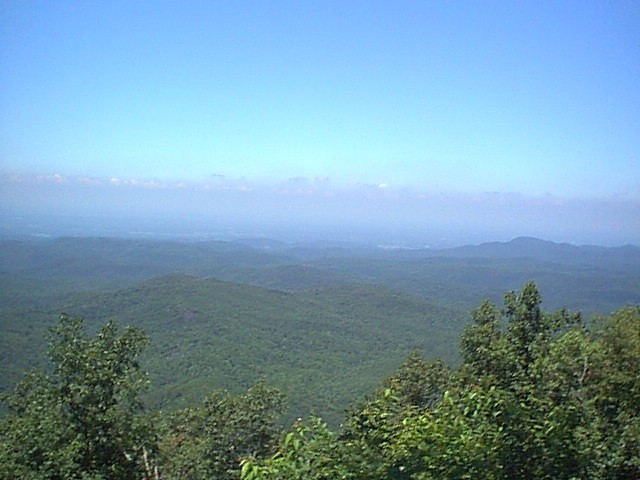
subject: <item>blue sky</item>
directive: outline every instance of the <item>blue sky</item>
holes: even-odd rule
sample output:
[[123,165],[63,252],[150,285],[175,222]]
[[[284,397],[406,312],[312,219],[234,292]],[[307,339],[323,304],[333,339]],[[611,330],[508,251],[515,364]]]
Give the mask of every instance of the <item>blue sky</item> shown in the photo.
[[[457,198],[461,206],[474,204],[473,198],[499,198],[501,225],[524,206],[545,204],[545,215],[554,217],[553,205],[589,205],[626,211],[630,218],[619,239],[639,241],[640,206],[640,2],[541,1],[383,2],[221,2],[120,2],[62,1],[24,2],[0,0],[0,164],[3,204],[14,211],[80,195],[74,186],[82,185],[82,196],[97,204],[127,205],[131,200],[114,201],[123,188],[204,191],[238,190],[254,192],[246,205],[267,204],[257,192],[290,192],[294,183],[299,195],[358,197],[366,208],[367,187],[378,189],[377,198],[394,215],[420,219],[426,196],[443,211]],[[474,220],[466,207],[460,209],[461,221]],[[390,198],[402,198],[402,209],[394,210]],[[279,196],[273,208],[281,208],[289,197]],[[593,221],[589,229],[612,228]],[[190,204],[203,207],[195,192]]]

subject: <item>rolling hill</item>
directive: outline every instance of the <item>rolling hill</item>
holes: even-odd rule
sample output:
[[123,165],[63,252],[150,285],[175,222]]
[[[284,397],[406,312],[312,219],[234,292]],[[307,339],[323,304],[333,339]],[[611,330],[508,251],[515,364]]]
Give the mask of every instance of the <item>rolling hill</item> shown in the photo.
[[379,249],[354,245],[293,245],[264,239],[229,242],[180,242],[102,238],[63,238],[51,240],[13,241],[0,243],[0,363],[4,373],[0,389],[9,389],[26,370],[43,362],[43,335],[61,312],[83,317],[93,329],[110,319],[144,328],[152,341],[144,362],[154,384],[147,397],[154,406],[173,408],[198,403],[213,388],[224,387],[236,392],[262,377],[290,395],[290,416],[303,416],[313,410],[336,424],[349,403],[369,392],[413,350],[420,350],[428,357],[440,357],[455,364],[458,334],[470,319],[469,310],[486,297],[499,304],[505,291],[521,288],[526,281],[535,280],[542,291],[546,311],[564,306],[587,313],[607,314],[627,304],[640,304],[640,248],[632,246],[617,248],[579,247],[522,237],[509,242],[436,250]]
[[[423,299],[376,286],[345,286],[321,288],[300,292],[285,292],[247,285],[180,275],[159,277],[122,290],[100,293],[81,293],[68,297],[56,305],[38,309],[3,308],[3,364],[18,365],[17,358],[27,359],[22,368],[38,363],[44,345],[35,338],[57,319],[56,311],[84,317],[89,327],[95,329],[112,318],[121,324],[144,328],[150,339],[150,347],[145,358],[145,366],[150,373],[153,387],[149,394],[150,403],[157,407],[172,408],[196,404],[216,387],[238,391],[261,378],[283,390],[290,397],[290,416],[303,416],[314,410],[334,422],[339,421],[342,412],[352,402],[371,390],[413,350],[418,350],[429,356],[446,358],[452,363],[456,361],[455,346],[459,332],[467,319],[465,312],[428,303]],[[3,390],[15,382],[20,369],[12,368],[4,378]]]

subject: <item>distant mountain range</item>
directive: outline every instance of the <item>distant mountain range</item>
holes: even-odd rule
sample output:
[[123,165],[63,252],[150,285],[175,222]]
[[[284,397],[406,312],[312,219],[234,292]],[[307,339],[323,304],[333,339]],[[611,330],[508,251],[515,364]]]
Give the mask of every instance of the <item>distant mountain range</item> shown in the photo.
[[470,319],[469,311],[486,298],[500,305],[505,291],[517,289],[531,279],[540,286],[546,311],[565,306],[589,314],[607,314],[627,304],[640,304],[640,247],[634,246],[611,248],[560,244],[522,236],[514,240],[446,249],[390,249],[340,244],[292,244],[264,239],[241,239],[236,242],[184,242],[97,238],[67,238],[0,242],[0,366],[4,372],[0,390],[8,389],[26,369],[43,362],[43,334],[61,312],[85,317],[92,329],[111,319],[145,328],[152,342],[146,361],[155,385],[148,397],[157,405],[169,408],[197,403],[212,388],[223,387],[238,391],[261,377],[289,393],[294,416],[314,411],[337,423],[348,404],[371,390],[414,349],[456,363],[458,335]]
[[513,258],[533,258],[538,260],[574,263],[610,260],[618,262],[640,264],[640,247],[631,245],[618,247],[578,246],[566,243],[557,243],[530,237],[519,237],[507,242],[494,242],[457,247],[450,249],[438,250],[433,252],[434,256],[474,257]]

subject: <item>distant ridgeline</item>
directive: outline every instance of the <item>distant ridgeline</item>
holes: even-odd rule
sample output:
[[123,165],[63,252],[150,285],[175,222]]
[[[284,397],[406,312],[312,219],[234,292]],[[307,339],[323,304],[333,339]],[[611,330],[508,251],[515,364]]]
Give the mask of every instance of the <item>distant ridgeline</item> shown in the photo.
[[64,238],[60,239],[4,242],[0,246],[0,306],[2,313],[2,391],[10,389],[27,370],[44,363],[43,335],[62,312],[83,317],[91,333],[110,319],[143,328],[151,341],[143,359],[153,386],[145,395],[151,406],[171,409],[199,403],[214,387],[239,392],[262,377],[289,396],[288,419],[316,412],[335,426],[344,418],[344,408],[371,391],[415,349],[428,358],[442,358],[451,366],[459,364],[458,337],[470,319],[469,311],[486,298],[499,304],[504,293],[534,279],[545,295],[545,308],[552,310],[565,306],[572,310],[606,315],[620,307],[640,303],[640,248],[631,246],[618,248],[578,247],[525,238],[506,243],[496,243],[442,250],[373,248],[369,246],[320,244],[290,244],[262,239],[187,243],[106,238]]

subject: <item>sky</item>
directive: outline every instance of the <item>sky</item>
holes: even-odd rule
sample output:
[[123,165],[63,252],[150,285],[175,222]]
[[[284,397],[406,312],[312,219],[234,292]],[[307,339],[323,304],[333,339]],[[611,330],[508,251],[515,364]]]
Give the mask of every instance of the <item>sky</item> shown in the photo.
[[640,243],[640,1],[538,1],[348,1],[184,1],[0,1],[0,215],[5,219],[23,214],[184,217],[215,221],[243,218],[279,223],[312,221],[317,227],[355,224],[418,231],[455,229],[506,237],[524,234],[580,243]]

